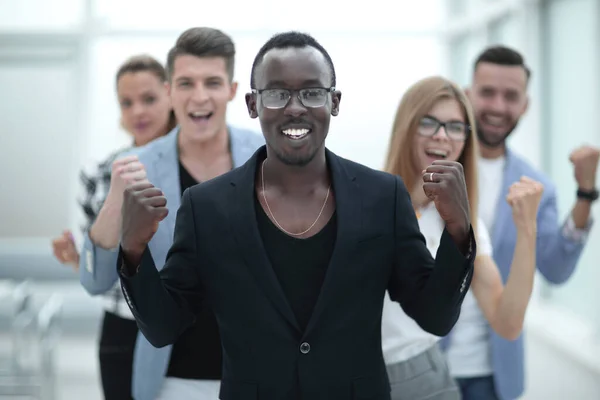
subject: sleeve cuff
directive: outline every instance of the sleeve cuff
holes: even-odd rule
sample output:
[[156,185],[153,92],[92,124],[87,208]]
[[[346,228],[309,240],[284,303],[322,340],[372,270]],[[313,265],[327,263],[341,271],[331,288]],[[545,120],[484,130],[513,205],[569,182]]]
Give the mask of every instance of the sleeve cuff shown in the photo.
[[[114,260],[117,249],[104,249],[94,244],[91,240],[87,231],[84,237],[84,242],[82,254],[80,258],[80,268],[83,267],[87,272],[93,276],[96,275],[95,265],[110,265]],[[84,265],[81,265],[82,261]]]
[[147,246],[138,265],[133,265],[128,262],[124,256],[121,246],[119,246],[118,251],[117,266],[117,271],[119,276],[125,278],[133,278],[139,273],[141,265],[144,263],[144,259],[147,262],[151,262],[151,259],[148,261],[147,258],[152,256],[149,249]]
[[575,224],[571,215],[569,215],[562,227],[562,234],[565,238],[577,243],[584,243],[587,239],[590,231],[593,224],[593,219],[591,216],[588,220],[585,227],[582,229],[576,228]]
[[[455,280],[461,294],[468,289],[473,274],[472,273],[474,262],[477,251],[477,245],[472,226],[471,225],[469,233],[469,246],[465,255],[458,247],[446,229],[444,229],[436,257],[436,262],[440,256],[450,265],[462,265],[462,270],[456,270],[456,275],[448,270],[443,272],[452,274],[443,279],[445,280],[451,279],[453,281]],[[451,244],[444,253],[440,253],[441,245],[442,242],[447,242]]]

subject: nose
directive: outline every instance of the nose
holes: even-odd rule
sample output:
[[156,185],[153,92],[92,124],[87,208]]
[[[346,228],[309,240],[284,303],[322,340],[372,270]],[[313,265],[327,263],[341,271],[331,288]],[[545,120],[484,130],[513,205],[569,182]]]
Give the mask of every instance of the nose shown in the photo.
[[135,102],[132,107],[132,111],[134,116],[138,116],[142,115],[145,111],[145,106],[140,102]]
[[303,104],[301,102],[297,94],[292,94],[290,99],[284,110],[284,114],[290,116],[296,117],[305,114],[307,111]]
[[195,89],[193,93],[192,98],[193,101],[198,103],[202,103],[208,100],[208,93],[206,89],[200,85],[198,85]]
[[507,104],[502,95],[495,95],[489,104],[490,108],[493,112],[500,113],[505,113],[505,112],[507,108]]
[[440,126],[436,133],[431,138],[437,141],[448,141],[449,139],[449,137],[445,126]]

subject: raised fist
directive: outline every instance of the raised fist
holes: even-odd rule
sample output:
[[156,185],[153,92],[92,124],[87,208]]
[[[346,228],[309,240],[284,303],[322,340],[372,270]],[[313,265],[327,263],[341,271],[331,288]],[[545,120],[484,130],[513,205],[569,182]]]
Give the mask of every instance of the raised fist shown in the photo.
[[589,146],[583,146],[574,150],[571,154],[569,158],[574,167],[575,178],[579,188],[583,190],[594,190],[596,183],[596,175],[598,164],[600,157],[600,148]]
[[457,244],[462,243],[463,245],[468,238],[470,226],[470,211],[466,186],[463,168],[459,162],[438,160],[433,162],[427,169],[423,171],[423,189],[427,197],[434,202],[436,208],[440,216],[445,222],[446,228]]
[[76,248],[76,245],[72,234],[69,230],[65,230],[62,235],[56,238],[52,241],[53,253],[57,260],[63,264],[71,266],[73,269],[78,270],[79,266],[79,254]]
[[519,180],[511,185],[506,200],[512,209],[513,219],[517,229],[525,229],[532,231],[536,229],[537,214],[540,202],[544,189],[542,184],[530,178],[524,176]]
[[122,208],[122,231],[121,246],[128,260],[133,263],[138,263],[146,247],[158,229],[158,224],[168,215],[167,202],[166,198],[160,189],[156,188],[149,181],[138,182],[128,186],[124,192],[124,198]]
[[147,180],[146,171],[144,166],[138,159],[137,155],[131,155],[115,160],[112,165],[111,180],[109,191],[107,195],[107,202],[118,202],[122,201],[124,192],[127,186],[139,182],[143,182]]

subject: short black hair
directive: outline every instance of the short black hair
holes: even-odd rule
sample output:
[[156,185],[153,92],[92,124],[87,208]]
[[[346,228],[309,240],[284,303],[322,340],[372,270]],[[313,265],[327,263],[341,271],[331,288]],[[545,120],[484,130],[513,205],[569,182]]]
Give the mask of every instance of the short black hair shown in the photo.
[[257,54],[252,65],[250,85],[255,90],[255,81],[254,76],[256,68],[262,61],[266,53],[272,49],[301,48],[309,46],[318,50],[325,58],[330,70],[332,78],[331,82],[331,86],[336,86],[336,76],[333,62],[330,56],[323,46],[318,41],[308,34],[295,31],[288,31],[290,32],[279,33],[270,38],[261,48]]
[[235,61],[235,46],[230,36],[217,29],[206,27],[195,27],[187,30],[182,33],[177,40],[174,47],[169,52],[167,58],[167,70],[169,81],[172,77],[174,64],[177,57],[183,55],[192,55],[200,58],[207,57],[221,57],[225,60],[227,72],[231,81],[233,80]]
[[523,68],[526,73],[526,75],[528,82],[531,76],[531,71],[524,61],[524,57],[517,51],[508,47],[500,45],[497,45],[486,48],[477,58],[474,64],[474,73],[480,63],[488,63],[505,66],[518,66]]

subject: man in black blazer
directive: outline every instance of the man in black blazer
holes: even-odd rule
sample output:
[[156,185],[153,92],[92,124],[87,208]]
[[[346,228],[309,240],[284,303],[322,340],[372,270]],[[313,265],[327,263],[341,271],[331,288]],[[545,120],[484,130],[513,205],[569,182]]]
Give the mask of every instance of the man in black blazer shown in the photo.
[[407,192],[401,178],[340,158],[324,147],[331,117],[338,115],[341,93],[335,89],[335,69],[327,51],[309,35],[291,32],[273,36],[258,53],[252,68],[252,92],[246,95],[249,115],[259,119],[267,145],[260,148],[246,164],[224,175],[185,190],[177,215],[174,238],[164,269],[158,272],[146,245],[167,213],[166,201],[160,190],[147,182],[127,188],[125,196],[119,267],[124,294],[143,334],[156,347],[168,346],[189,326],[205,304],[211,305],[218,321],[223,345],[223,376],[220,395],[221,400],[286,400],[389,399],[389,386],[381,349],[381,314],[385,290],[428,332],[445,336],[455,324],[472,276],[475,250],[463,172],[459,163],[437,162],[424,171],[424,190],[435,204],[446,225],[435,261],[427,249]]

